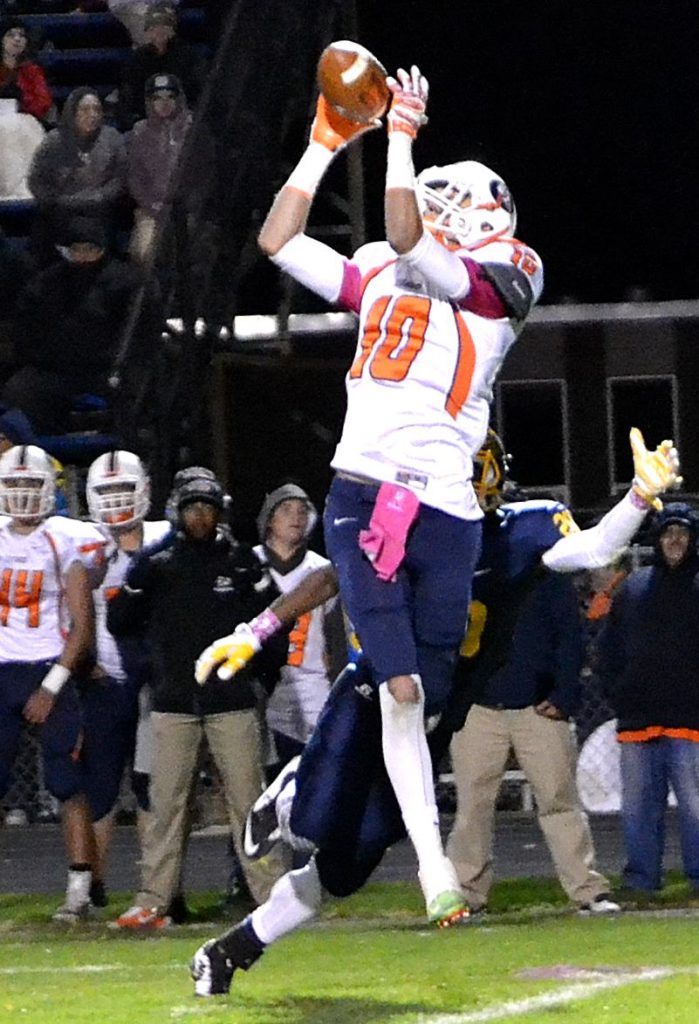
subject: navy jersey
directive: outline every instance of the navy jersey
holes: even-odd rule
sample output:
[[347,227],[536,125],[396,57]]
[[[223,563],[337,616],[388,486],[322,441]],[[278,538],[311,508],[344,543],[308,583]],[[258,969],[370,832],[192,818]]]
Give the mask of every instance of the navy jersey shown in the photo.
[[[448,716],[450,728],[455,731],[462,726],[469,705],[481,697],[484,690],[510,658],[518,621],[524,605],[535,587],[547,574],[541,558],[560,538],[576,528],[570,512],[562,503],[550,500],[531,500],[506,504],[484,518],[481,558],[473,580],[473,592],[468,631],[462,646],[453,705]],[[562,605],[570,615],[573,600],[569,580],[562,576],[552,582],[552,589],[560,588]],[[552,593],[547,600],[556,600]],[[531,702],[524,700],[523,707]]]

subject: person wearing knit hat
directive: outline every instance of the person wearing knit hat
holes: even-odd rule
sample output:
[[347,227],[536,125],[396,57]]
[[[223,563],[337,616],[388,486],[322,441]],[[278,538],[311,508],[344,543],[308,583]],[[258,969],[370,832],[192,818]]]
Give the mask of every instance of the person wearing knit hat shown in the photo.
[[699,556],[697,549],[699,518],[695,509],[682,501],[667,504],[654,517],[655,554],[653,563],[631,573],[617,591],[598,642],[598,669],[611,705],[617,716],[617,733],[621,757],[622,819],[626,856],[620,902],[637,906],[655,898],[662,890],[666,808],[670,786],[676,797],[684,872],[695,896],[699,895]]
[[[334,679],[345,665],[347,646],[339,597],[335,596],[297,620],[290,634],[288,658],[280,679],[267,703],[266,719],[275,747],[276,761],[268,770],[270,778],[293,757],[301,753],[314,727]],[[257,518],[257,527],[260,544],[253,550],[267,567],[280,593],[292,591],[310,572],[331,565],[328,560],[308,548],[308,539],[317,521],[317,511],[307,493],[297,484],[288,481],[266,495]]]

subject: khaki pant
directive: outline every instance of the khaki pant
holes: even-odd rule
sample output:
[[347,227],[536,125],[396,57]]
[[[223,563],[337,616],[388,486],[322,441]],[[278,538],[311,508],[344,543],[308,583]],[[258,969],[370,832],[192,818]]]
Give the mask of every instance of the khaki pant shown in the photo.
[[187,826],[187,800],[194,778],[199,748],[205,735],[222,780],[226,807],[234,845],[254,899],[260,904],[265,901],[274,882],[291,867],[290,852],[283,847],[276,847],[262,860],[252,861],[245,855],[240,841],[247,813],[264,788],[259,720],[255,709],[200,716],[152,712],[153,750],[150,791],[152,818],[146,837],[142,874],[142,887],[137,899],[137,904],[165,911],[179,884]]
[[539,822],[551,854],[561,884],[570,899],[581,905],[610,890],[608,880],[594,869],[595,854],[587,817],[580,804],[575,783],[576,748],[568,723],[545,718],[537,714],[532,707],[520,710],[500,710],[474,705],[469,712],[464,728],[452,738],[451,752],[457,791],[457,817],[446,847],[472,909],[486,905],[493,878],[493,837],[496,800],[511,747],[535,795]]

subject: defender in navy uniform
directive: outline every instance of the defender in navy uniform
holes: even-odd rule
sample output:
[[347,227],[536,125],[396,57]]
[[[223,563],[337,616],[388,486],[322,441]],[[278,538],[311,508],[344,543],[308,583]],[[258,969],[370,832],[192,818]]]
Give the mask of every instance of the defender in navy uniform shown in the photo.
[[453,698],[443,728],[454,733],[451,750],[457,797],[457,816],[447,847],[472,913],[485,910],[493,878],[494,819],[498,793],[511,749],[534,791],[538,818],[561,883],[572,904],[585,913],[614,913],[621,908],[609,897],[610,882],[594,868],[595,852],[588,821],[579,801],[575,778],[577,751],[568,721],[580,702],[580,677],[584,656],[583,632],[577,596],[569,574],[549,571],[547,551],[554,552],[562,533],[567,536],[577,531],[569,511],[558,502],[547,500],[503,502],[505,455],[498,437],[491,432],[485,450],[493,456],[499,481],[480,497],[482,503],[493,507],[485,517],[483,550],[475,585],[468,632],[464,645]]
[[[199,947],[190,966],[197,996],[227,994],[235,969],[248,969],[261,955],[267,945],[315,917],[325,895],[344,897],[362,888],[388,848],[405,835],[401,814],[383,762],[377,687],[361,655],[336,681],[315,730],[300,759],[290,763],[253,806],[246,825],[245,845],[248,856],[264,856],[278,838],[313,852],[307,864],[277,880],[267,901],[232,929]],[[658,494],[675,484],[679,470],[677,454],[671,442],[664,442],[653,452],[647,452],[639,431],[631,433],[636,477],[628,494],[591,530],[579,531],[567,507],[558,503],[527,503],[531,511],[525,515],[493,510],[493,523],[476,577],[476,599],[482,602],[492,586],[488,615],[478,623],[475,607],[467,644],[480,638],[479,663],[489,658],[495,667],[505,646],[506,626],[539,571],[567,572],[605,564],[614,559],[635,533]],[[475,461],[477,494],[485,504],[503,488],[505,466],[491,435]],[[438,761],[451,735],[449,708],[443,716],[448,727],[425,723],[432,755]],[[245,663],[245,634],[237,648],[235,634],[215,646],[214,660]],[[210,647],[199,661],[212,658]]]

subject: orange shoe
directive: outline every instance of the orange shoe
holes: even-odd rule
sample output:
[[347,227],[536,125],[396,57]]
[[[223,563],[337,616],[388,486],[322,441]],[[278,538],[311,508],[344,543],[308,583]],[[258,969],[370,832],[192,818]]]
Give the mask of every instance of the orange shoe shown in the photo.
[[172,925],[172,920],[169,916],[159,914],[156,906],[150,908],[137,905],[133,905],[114,922],[114,927],[122,929],[139,929],[156,930],[166,928]]

